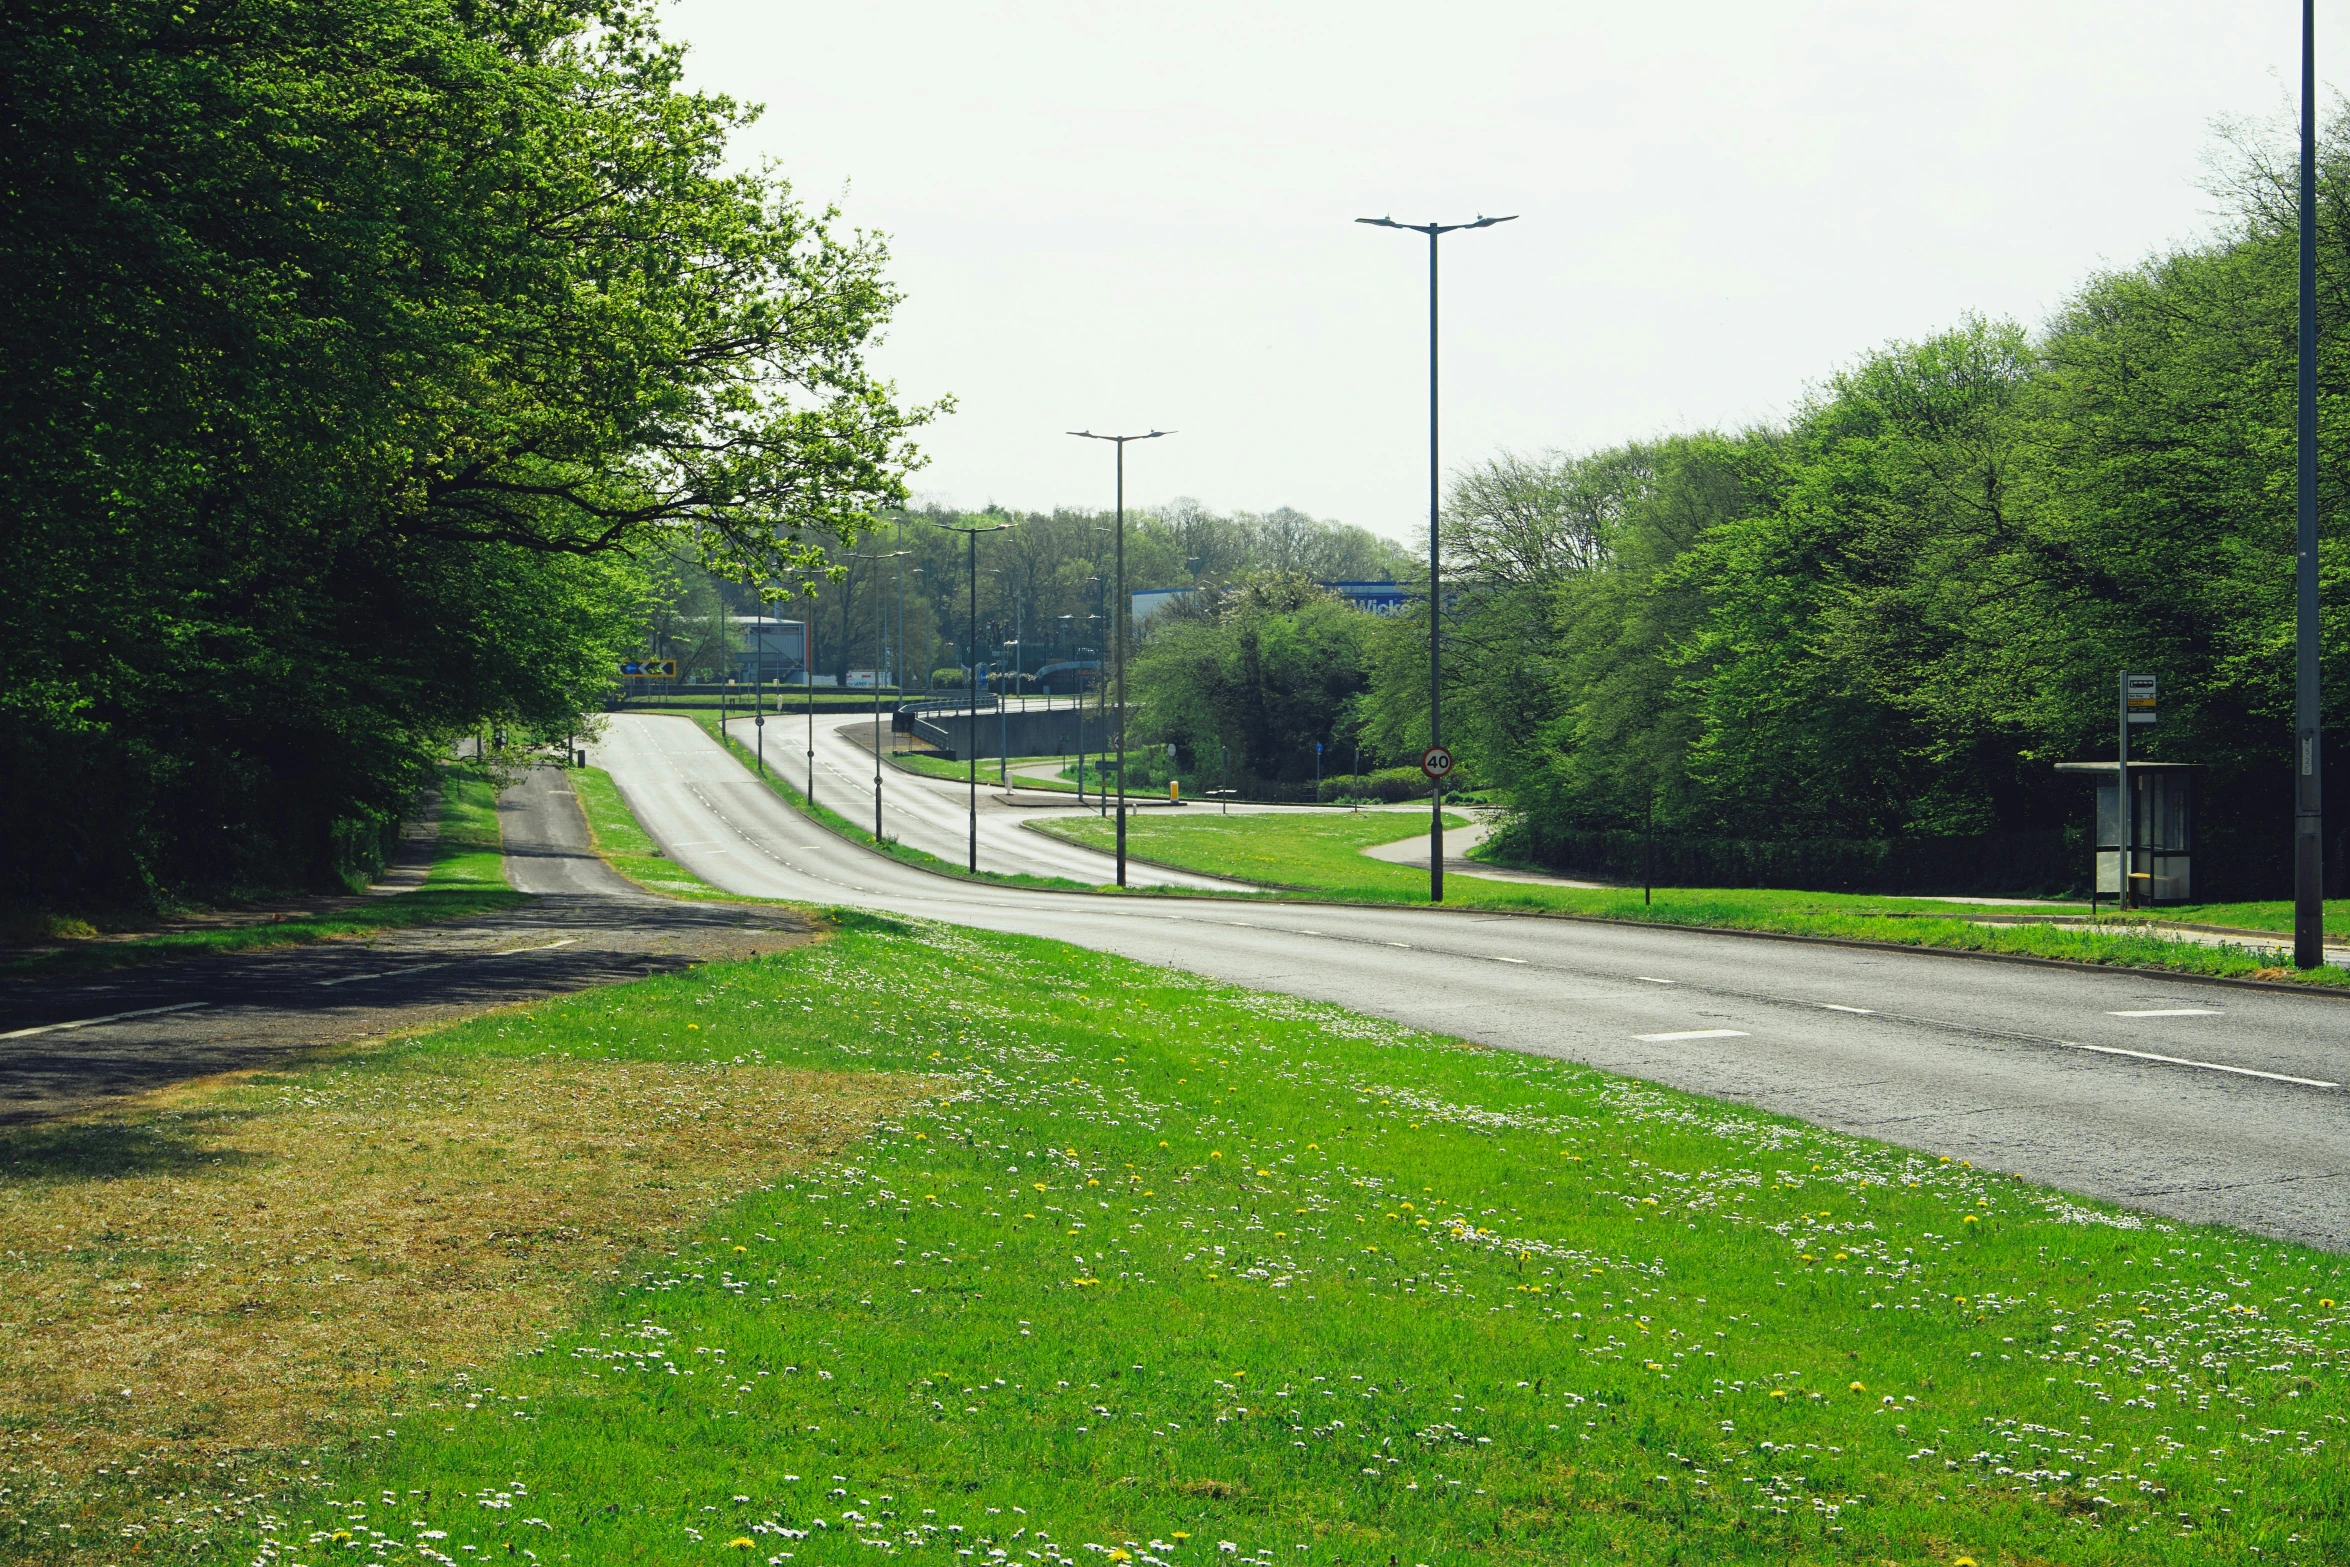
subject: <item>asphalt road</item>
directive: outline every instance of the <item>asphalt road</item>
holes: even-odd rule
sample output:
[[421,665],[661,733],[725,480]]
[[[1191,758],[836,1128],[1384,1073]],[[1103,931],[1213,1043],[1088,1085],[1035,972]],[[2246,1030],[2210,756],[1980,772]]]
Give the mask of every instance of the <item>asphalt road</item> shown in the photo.
[[[871,720],[820,714],[812,727],[794,714],[770,715],[766,727],[768,765],[813,799],[864,827],[874,822],[874,753],[848,736],[869,736]],[[996,787],[994,766],[983,759],[976,796],[980,866],[985,870],[1072,879],[1092,886],[1115,882],[1114,859],[1025,829],[1022,823],[1049,816],[1087,814],[1070,796],[1063,802],[1039,791],[1015,791],[1009,803]],[[968,786],[923,777],[884,765],[881,821],[887,836],[955,863],[965,863],[970,851],[973,795]],[[1129,862],[1129,885],[1245,890],[1240,884]],[[735,719],[726,728],[739,743],[752,746],[756,733],[752,719]],[[813,791],[809,790],[813,741]]]
[[[1056,938],[1253,987],[1324,1000],[1495,1046],[1573,1060],[1891,1141],[2183,1219],[2220,1222],[2342,1250],[2350,1248],[2350,1000],[2111,973],[1732,935],[1452,912],[1022,892],[935,877],[858,849],[791,810],[687,720],[627,715],[613,721],[597,756],[665,852],[713,884],[746,894],[864,907]],[[889,779],[893,793],[924,786],[902,774]]]

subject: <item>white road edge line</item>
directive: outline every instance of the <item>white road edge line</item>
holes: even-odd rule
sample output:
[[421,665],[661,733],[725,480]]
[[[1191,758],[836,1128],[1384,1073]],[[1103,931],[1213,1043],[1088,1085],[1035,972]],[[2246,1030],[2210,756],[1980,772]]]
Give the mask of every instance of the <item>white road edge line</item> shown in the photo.
[[1646,976],[1634,976],[1638,981],[1663,985],[1676,985],[1680,983],[1676,980]]
[[185,1011],[209,1006],[208,1002],[197,1001],[126,1011],[93,1018],[27,1027],[0,1034],[0,1039],[14,1039],[34,1036],[51,1032],[85,1028],[133,1018]]
[[2124,1018],[2147,1018],[2224,1015],[2219,1009],[2201,1008],[2175,1008],[2171,1009],[2128,1010],[2108,1011],[2106,1015]]
[[2321,1080],[2109,1046],[2096,1045],[2058,1039],[2058,1044],[2071,1049],[2214,1071],[2324,1089],[2339,1089],[2342,1085],[2335,1081]]
[[1494,955],[1493,960],[1512,964],[1525,965],[1530,961],[1520,958]]
[[1871,1009],[1839,1004],[1827,1003],[1822,1005],[1825,1009],[1860,1015],[1875,1015],[1875,1009]]
[[1667,1042],[1704,1039],[1742,1037],[1751,1037],[1746,1031],[1727,1029],[1707,1029],[1638,1035],[1635,1039],[1647,1042]]

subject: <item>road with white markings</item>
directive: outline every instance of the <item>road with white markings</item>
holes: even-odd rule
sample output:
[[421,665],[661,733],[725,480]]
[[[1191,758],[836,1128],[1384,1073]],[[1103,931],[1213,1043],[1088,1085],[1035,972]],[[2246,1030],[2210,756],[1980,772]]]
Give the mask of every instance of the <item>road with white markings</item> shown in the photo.
[[[1029,892],[940,878],[863,851],[793,811],[688,720],[638,715],[615,718],[597,752],[645,826],[675,860],[712,883],[744,894],[863,907],[1055,938],[1245,985],[1329,1001],[1490,1045],[1567,1059],[1897,1142],[2180,1218],[2220,1222],[2350,1250],[2350,1001],[2273,989],[2211,986],[2135,972],[2103,972],[1718,933],[1515,917],[1476,912]],[[982,815],[982,865],[1034,870],[1038,853],[1087,882],[1106,880],[1101,858],[1018,830],[1015,812]],[[966,801],[959,790],[892,771],[887,794],[958,853]],[[819,797],[836,787],[820,731]],[[864,802],[870,806],[871,755],[862,757]]]

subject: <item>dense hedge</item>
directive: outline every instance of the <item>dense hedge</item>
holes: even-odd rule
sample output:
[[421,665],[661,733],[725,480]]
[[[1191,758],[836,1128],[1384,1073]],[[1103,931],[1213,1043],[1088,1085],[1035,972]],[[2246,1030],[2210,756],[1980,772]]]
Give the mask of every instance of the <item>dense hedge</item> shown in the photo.
[[[1939,837],[1768,840],[1655,834],[1652,876],[1656,884],[1690,887],[1747,887],[1859,893],[1973,896],[2053,896],[2085,889],[2089,864],[2084,835],[2076,828]],[[1550,830],[1520,816],[1505,824],[1490,841],[1496,854],[1578,876],[1625,884],[1641,883],[1651,839],[1637,831]]]

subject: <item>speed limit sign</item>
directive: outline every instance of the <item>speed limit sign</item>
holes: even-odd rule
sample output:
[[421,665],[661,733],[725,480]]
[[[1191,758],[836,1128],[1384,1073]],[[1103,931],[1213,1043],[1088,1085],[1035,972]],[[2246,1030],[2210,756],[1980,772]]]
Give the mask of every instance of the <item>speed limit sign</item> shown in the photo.
[[1449,749],[1442,746],[1432,746],[1424,753],[1420,763],[1421,771],[1432,780],[1440,780],[1448,776],[1454,769],[1454,758]]

